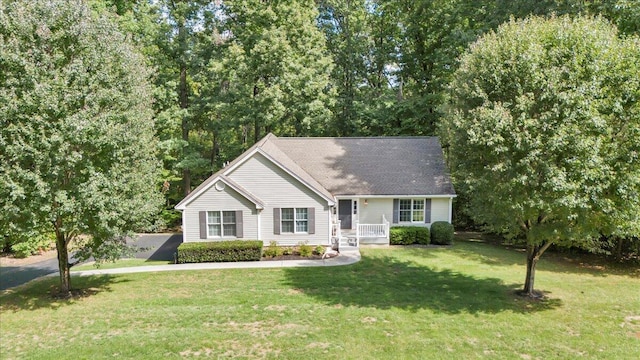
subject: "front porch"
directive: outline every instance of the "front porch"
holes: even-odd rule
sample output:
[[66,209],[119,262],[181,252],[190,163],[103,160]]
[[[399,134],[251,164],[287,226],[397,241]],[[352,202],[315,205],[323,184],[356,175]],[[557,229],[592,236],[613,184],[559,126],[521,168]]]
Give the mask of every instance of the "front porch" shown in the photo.
[[366,244],[377,244],[384,245],[389,244],[389,233],[390,223],[387,219],[391,218],[393,214],[393,199],[389,198],[377,198],[373,199],[356,197],[346,197],[338,199],[337,206],[333,208],[331,220],[331,240],[332,244],[338,244],[341,246],[351,246],[358,247],[361,243]]
[[360,244],[370,244],[389,245],[389,234],[390,224],[383,215],[381,224],[367,224],[355,223],[352,229],[342,229],[341,220],[337,219],[331,223],[331,240],[332,244],[336,244],[340,247],[350,246],[353,247],[359,247]]

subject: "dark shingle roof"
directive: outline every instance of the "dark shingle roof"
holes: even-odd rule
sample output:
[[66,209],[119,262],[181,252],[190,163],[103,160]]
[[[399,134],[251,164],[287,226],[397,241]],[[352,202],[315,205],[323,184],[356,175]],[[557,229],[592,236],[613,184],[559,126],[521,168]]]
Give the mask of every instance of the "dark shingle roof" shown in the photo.
[[269,140],[307,173],[334,195],[451,195],[455,194],[444,160],[441,146],[437,137],[379,137],[357,138],[280,138],[272,136]]
[[230,169],[256,151],[260,151],[294,175],[307,186],[328,199],[342,195],[378,195],[382,196],[441,195],[451,195],[455,194],[444,160],[441,146],[437,137],[381,137],[355,138],[280,138],[269,134],[224,168],[215,173],[183,199],[175,208],[182,208],[213,184],[214,179],[223,179],[232,185],[246,197],[259,206],[263,206],[261,201],[243,188],[225,176]]

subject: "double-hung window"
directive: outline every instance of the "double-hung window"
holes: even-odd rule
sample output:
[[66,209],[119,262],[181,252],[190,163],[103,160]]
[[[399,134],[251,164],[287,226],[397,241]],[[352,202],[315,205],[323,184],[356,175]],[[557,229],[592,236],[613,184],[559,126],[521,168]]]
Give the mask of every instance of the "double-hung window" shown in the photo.
[[308,212],[307,208],[296,208],[295,211],[296,233],[307,233],[308,231]]
[[309,229],[309,216],[307,208],[281,208],[281,233],[308,233]]
[[236,211],[207,211],[207,237],[236,237]]
[[399,199],[399,222],[424,222],[425,216],[425,203],[424,199]]

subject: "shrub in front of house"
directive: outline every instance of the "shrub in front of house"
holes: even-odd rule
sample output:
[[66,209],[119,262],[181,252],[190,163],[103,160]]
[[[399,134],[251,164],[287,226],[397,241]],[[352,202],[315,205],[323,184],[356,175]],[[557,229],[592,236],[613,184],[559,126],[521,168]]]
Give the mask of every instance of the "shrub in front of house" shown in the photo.
[[411,226],[407,226],[405,227],[392,227],[390,230],[390,244],[393,245],[429,244],[430,240],[430,234],[429,229],[425,227]]
[[262,255],[263,241],[234,240],[232,241],[196,242],[182,243],[178,248],[177,263],[223,262],[254,261],[259,261]]
[[304,243],[299,243],[298,248],[298,250],[300,254],[300,256],[305,257],[311,257],[313,253],[313,247],[306,242]]
[[276,241],[271,241],[269,246],[263,249],[263,256],[266,257],[271,258],[280,256],[284,255],[284,250],[282,247],[278,246]]
[[454,231],[454,226],[448,222],[442,221],[438,221],[431,224],[431,243],[438,245],[450,245],[453,243]]

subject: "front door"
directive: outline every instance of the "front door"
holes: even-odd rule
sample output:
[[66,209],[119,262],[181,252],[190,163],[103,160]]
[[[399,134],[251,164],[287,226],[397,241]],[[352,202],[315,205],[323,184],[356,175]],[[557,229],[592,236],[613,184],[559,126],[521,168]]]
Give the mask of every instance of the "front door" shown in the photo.
[[338,205],[338,217],[341,222],[341,229],[352,229],[352,200],[348,200],[339,200]]

